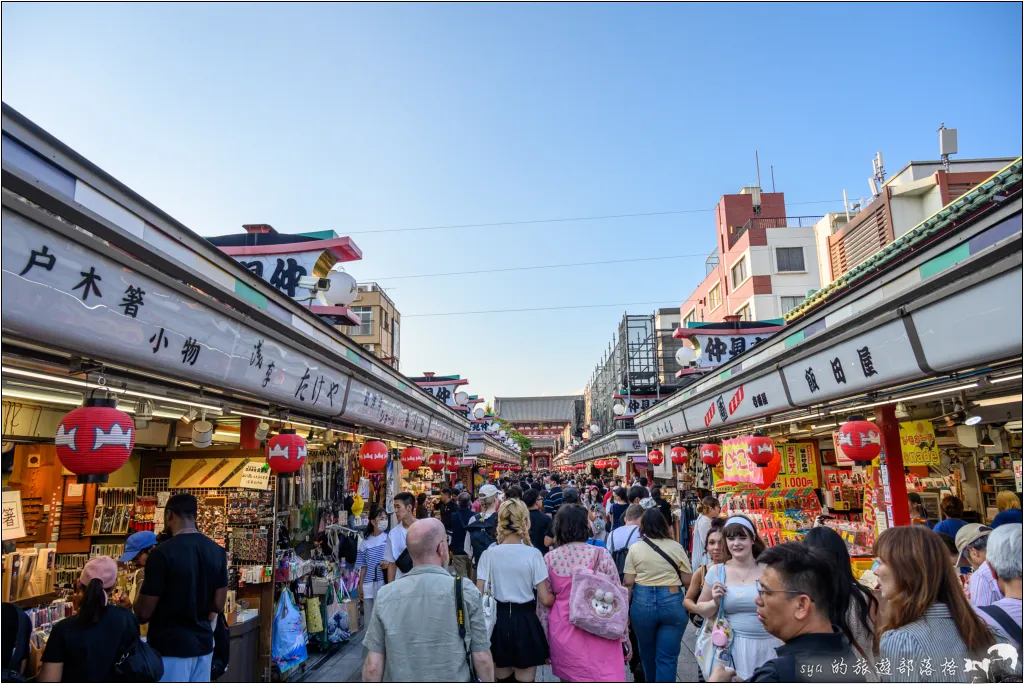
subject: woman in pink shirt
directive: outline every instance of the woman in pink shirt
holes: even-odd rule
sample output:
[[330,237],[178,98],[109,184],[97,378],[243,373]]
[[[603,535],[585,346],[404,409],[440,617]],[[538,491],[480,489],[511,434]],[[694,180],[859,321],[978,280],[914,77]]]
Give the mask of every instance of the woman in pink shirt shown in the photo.
[[575,569],[592,567],[597,553],[596,571],[606,575],[616,584],[621,583],[613,560],[607,549],[586,544],[591,533],[588,512],[584,507],[569,505],[560,507],[554,522],[554,539],[556,545],[545,557],[551,587],[555,597],[555,604],[549,609],[539,605],[538,614],[546,628],[553,674],[564,682],[625,682],[625,663],[632,658],[628,634],[617,640],[605,639],[574,626],[569,619],[569,604],[573,580],[572,573]]

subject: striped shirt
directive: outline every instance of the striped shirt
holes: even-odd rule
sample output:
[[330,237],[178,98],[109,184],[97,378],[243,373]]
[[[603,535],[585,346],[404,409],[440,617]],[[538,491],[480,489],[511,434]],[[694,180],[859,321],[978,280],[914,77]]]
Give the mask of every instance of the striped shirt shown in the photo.
[[991,568],[986,559],[972,574],[969,581],[970,602],[974,607],[978,608],[990,605],[1004,598],[992,573]]
[[550,515],[554,516],[562,504],[563,494],[561,487],[556,486],[551,488],[547,497],[544,502],[544,512]]
[[384,556],[387,536],[384,532],[365,540],[358,550],[355,565],[356,569],[366,567],[366,574],[364,580],[366,584],[384,581],[383,571],[380,564]]
[[975,673],[965,672],[966,661],[983,659],[981,654],[972,654],[964,643],[952,618],[948,606],[943,603],[933,603],[918,620],[893,630],[886,631],[880,638],[880,653],[875,665],[877,674],[881,675],[883,681],[898,682],[962,682],[971,680],[974,674],[985,676],[982,672]]

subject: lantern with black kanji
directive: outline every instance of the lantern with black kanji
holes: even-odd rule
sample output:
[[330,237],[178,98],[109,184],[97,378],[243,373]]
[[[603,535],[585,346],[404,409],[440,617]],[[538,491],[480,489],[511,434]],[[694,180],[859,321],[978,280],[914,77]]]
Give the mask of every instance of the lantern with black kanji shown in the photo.
[[388,447],[382,442],[374,440],[365,443],[361,446],[359,454],[362,467],[368,471],[373,472],[377,472],[383,469],[387,462],[389,454]]
[[63,466],[78,476],[78,484],[107,482],[109,474],[119,469],[129,458],[135,442],[135,428],[132,418],[125,412],[118,409],[114,398],[88,398],[82,407],[76,409],[64,416],[57,429],[55,440],[57,454]]
[[682,446],[676,446],[671,449],[671,461],[674,465],[683,466],[687,464],[689,457],[688,450]]
[[747,452],[750,460],[760,468],[766,467],[771,461],[775,453],[775,447],[774,442],[769,438],[764,436],[757,435],[747,438]]
[[301,436],[297,434],[295,429],[282,429],[279,433],[269,440],[267,444],[267,462],[270,468],[277,474],[286,475],[298,471],[304,463],[307,455],[306,440]]
[[720,445],[710,443],[701,445],[700,451],[702,462],[711,467],[717,467],[722,461],[721,449]]
[[881,452],[880,433],[878,426],[860,416],[851,416],[849,420],[840,427],[838,441],[839,447],[848,458],[860,463],[868,463],[877,457]]
[[605,467],[608,469],[618,469],[620,464],[618,458],[610,458],[605,463]]
[[446,462],[445,454],[441,452],[433,452],[428,458],[427,462],[430,469],[434,472],[440,472],[444,469]]
[[460,466],[462,461],[461,457],[457,456],[449,456],[447,459],[447,466],[449,471],[453,471],[457,470]]
[[657,449],[652,449],[648,454],[648,460],[651,464],[655,466],[659,466],[663,463],[664,459],[664,455],[661,451]]
[[418,447],[410,446],[403,450],[400,457],[404,469],[411,470],[415,470],[422,466],[424,459],[423,453]]

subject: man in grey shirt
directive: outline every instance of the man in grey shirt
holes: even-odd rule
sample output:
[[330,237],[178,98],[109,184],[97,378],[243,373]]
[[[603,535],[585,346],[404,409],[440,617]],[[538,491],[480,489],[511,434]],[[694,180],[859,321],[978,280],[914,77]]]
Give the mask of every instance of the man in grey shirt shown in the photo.
[[400,682],[466,682],[471,679],[466,654],[470,650],[477,678],[485,682],[494,682],[494,669],[480,592],[468,579],[462,578],[467,641],[460,639],[456,609],[455,578],[445,570],[448,562],[447,534],[440,520],[429,518],[416,521],[409,529],[406,541],[414,566],[408,574],[378,590],[374,612],[370,618],[364,642],[368,651],[363,670],[363,682],[395,681]]

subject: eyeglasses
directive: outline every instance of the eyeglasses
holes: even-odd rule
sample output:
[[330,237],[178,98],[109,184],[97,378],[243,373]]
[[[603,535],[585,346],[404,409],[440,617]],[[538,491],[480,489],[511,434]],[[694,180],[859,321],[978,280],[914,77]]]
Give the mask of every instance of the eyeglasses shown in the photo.
[[774,589],[765,588],[760,582],[759,580],[755,580],[755,588],[758,594],[763,597],[773,595],[777,593],[794,594],[798,595],[806,593],[804,592],[796,590]]

